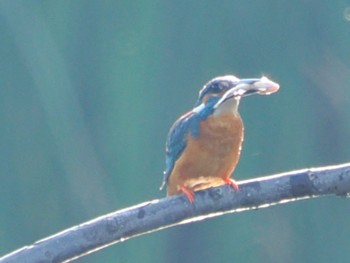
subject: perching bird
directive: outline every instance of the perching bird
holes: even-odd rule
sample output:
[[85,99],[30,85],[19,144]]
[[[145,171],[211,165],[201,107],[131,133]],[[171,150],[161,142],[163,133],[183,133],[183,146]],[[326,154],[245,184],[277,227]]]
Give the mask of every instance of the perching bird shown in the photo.
[[239,102],[242,97],[254,94],[267,95],[278,91],[279,85],[264,77],[257,79],[240,79],[231,75],[214,78],[211,80],[201,89],[195,108],[185,114],[176,121],[171,128],[168,135],[166,145],[166,165],[162,187],[167,184],[167,195],[173,195],[184,193],[190,202],[194,203],[194,191],[221,185],[225,183],[231,185],[236,191],[239,188],[235,181],[230,178],[239,160],[244,134],[243,123],[238,111]]

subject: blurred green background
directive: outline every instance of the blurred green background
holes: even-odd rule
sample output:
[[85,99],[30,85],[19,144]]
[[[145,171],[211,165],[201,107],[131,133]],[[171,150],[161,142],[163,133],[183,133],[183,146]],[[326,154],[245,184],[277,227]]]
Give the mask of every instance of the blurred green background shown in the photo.
[[[341,163],[350,161],[350,2],[305,0],[229,1],[36,1],[1,0],[0,5],[0,197],[0,256],[69,227],[106,213],[145,201],[163,197],[166,193],[158,191],[164,167],[164,143],[169,128],[176,118],[193,106],[200,88],[210,79],[218,75],[231,74],[246,78],[266,76],[281,84],[280,92],[269,97],[254,96],[242,100],[240,111],[245,122],[246,136],[242,157],[234,176],[239,180],[303,168]],[[76,262],[342,262],[350,256],[350,205],[347,199],[328,197],[220,217],[143,236],[118,244],[83,258]]]

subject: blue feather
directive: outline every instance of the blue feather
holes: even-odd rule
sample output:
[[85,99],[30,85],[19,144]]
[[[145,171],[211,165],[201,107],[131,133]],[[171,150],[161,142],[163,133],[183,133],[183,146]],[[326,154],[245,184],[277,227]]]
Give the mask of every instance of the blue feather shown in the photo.
[[208,101],[204,108],[198,112],[194,112],[192,111],[184,115],[174,123],[170,130],[167,138],[166,147],[166,168],[164,172],[163,183],[161,189],[167,184],[170,175],[174,167],[177,160],[180,156],[186,147],[187,143],[187,138],[190,133],[193,138],[198,138],[200,134],[200,122],[208,118],[213,112],[213,107],[219,99],[218,97],[211,97]]

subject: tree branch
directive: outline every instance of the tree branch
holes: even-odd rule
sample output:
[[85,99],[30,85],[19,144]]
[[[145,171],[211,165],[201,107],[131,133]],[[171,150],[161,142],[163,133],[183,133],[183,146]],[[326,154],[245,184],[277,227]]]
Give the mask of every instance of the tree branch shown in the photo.
[[251,209],[262,208],[277,204],[328,195],[348,196],[350,192],[350,163],[347,164],[295,171],[241,182],[239,183],[240,191],[235,191],[227,185],[196,192],[194,204],[190,204],[184,195],[175,196],[147,202],[108,214],[82,224],[73,227],[24,247],[0,258],[0,263],[17,262],[67,262],[119,242],[130,238],[177,225],[201,220],[228,213],[239,212]]

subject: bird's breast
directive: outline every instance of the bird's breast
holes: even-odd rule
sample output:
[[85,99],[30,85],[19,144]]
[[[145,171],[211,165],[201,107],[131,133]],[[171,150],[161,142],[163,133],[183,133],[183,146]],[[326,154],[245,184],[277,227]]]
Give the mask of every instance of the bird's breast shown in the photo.
[[208,152],[212,157],[214,156],[217,158],[229,158],[230,153],[235,153],[241,149],[239,149],[243,140],[243,125],[240,116],[232,113],[217,117],[213,116],[200,123],[200,133],[199,138],[197,142],[199,145],[201,151]]
[[199,136],[194,137],[190,134],[188,135],[186,148],[177,161],[169,179],[168,190],[169,194],[180,193],[178,186],[183,185],[193,190],[203,189],[211,186],[215,186],[223,184],[223,179],[229,178],[235,167],[239,159],[243,137],[243,125],[240,116],[232,113],[217,117],[212,115],[199,123]]

